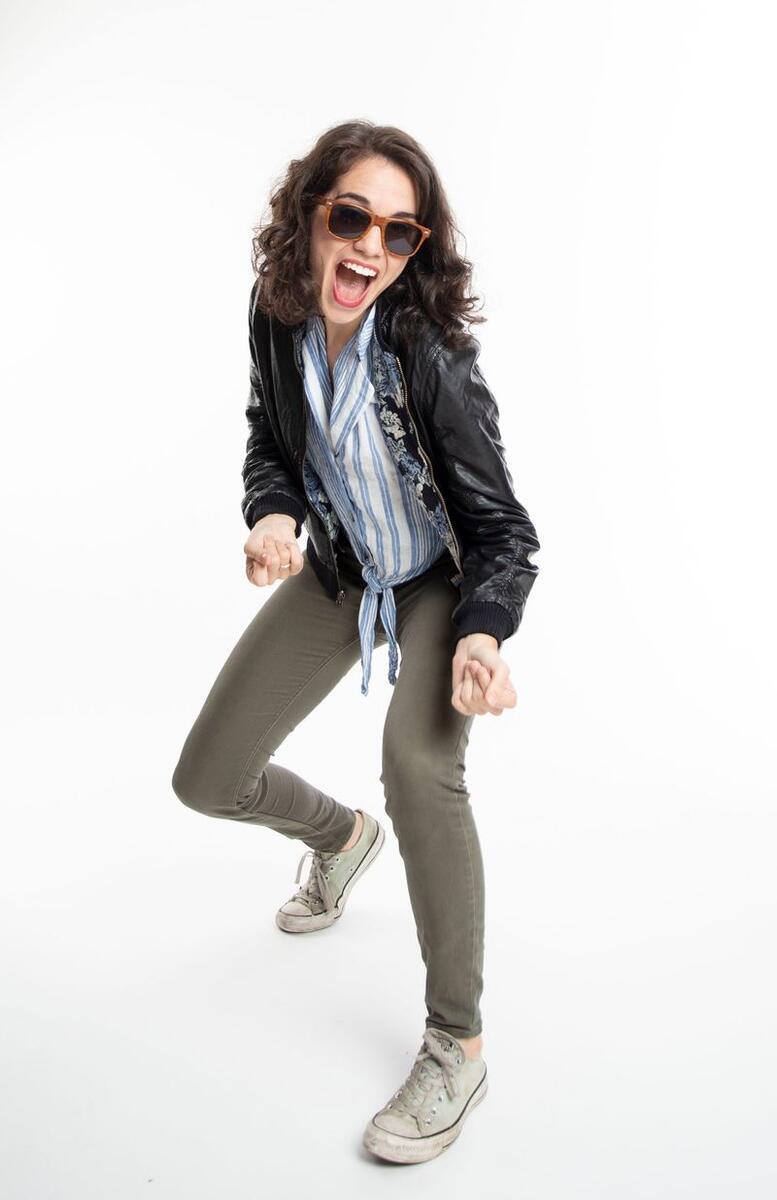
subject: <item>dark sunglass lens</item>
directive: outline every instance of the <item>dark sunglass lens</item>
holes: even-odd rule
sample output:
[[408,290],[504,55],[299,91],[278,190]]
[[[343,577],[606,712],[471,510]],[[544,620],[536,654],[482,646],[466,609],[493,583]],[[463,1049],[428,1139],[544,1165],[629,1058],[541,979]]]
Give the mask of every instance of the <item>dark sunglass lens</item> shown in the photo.
[[366,211],[344,204],[334,204],[331,209],[329,224],[330,231],[336,236],[348,239],[354,239],[363,234],[369,224],[370,218]]
[[401,255],[410,255],[417,249],[421,239],[421,231],[415,226],[399,221],[393,221],[386,226],[386,241],[388,249],[393,253]]

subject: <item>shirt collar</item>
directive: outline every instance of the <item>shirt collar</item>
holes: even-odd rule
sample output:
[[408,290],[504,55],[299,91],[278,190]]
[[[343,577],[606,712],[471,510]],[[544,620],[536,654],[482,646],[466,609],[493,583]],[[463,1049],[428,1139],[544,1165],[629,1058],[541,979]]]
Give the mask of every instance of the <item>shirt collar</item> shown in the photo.
[[375,319],[375,305],[374,301],[365,314],[361,324],[357,332],[357,352],[362,363],[367,355],[368,347],[373,335]]

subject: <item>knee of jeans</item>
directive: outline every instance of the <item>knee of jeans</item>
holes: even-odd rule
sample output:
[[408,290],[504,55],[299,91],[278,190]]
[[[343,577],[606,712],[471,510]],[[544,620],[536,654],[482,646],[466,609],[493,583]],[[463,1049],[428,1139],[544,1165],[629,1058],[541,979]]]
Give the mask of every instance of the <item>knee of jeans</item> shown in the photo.
[[197,772],[189,769],[181,756],[173,773],[171,781],[173,792],[184,805],[197,811],[208,812],[206,790],[201,786]]
[[266,783],[265,768],[268,757],[262,756],[260,760],[254,759],[249,770],[240,777],[215,776],[205,763],[200,767],[182,756],[173,772],[172,781],[173,791],[182,803],[193,810],[208,816],[228,816],[237,815],[239,811],[260,811],[266,794]]
[[417,807],[420,793],[426,794],[434,782],[439,771],[439,763],[432,746],[400,744],[398,740],[384,737],[381,780],[384,789],[386,813],[393,818],[401,818],[403,809]]
[[214,779],[213,771],[207,769],[207,764],[202,763],[195,758],[182,754],[172,776],[172,787],[175,794],[182,803],[189,808],[204,815],[223,815],[230,807],[228,799],[230,784],[227,780]]

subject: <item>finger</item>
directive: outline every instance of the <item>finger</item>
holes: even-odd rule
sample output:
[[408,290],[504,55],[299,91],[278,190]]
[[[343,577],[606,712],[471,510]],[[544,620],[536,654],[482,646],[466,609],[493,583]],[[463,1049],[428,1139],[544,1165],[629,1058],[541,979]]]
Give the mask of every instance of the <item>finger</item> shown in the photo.
[[268,535],[264,535],[258,548],[254,553],[256,560],[262,565],[266,567],[270,551]]
[[471,662],[469,662],[464,673],[464,677],[468,683],[468,691],[464,697],[464,701],[469,711],[472,715],[484,713],[484,708],[483,693],[475,675]]
[[509,679],[509,666],[501,659],[494,670],[492,680],[486,691],[486,702],[503,707],[514,707],[517,700],[516,694]]
[[470,670],[465,669],[463,676],[461,688],[461,698],[464,706],[468,713],[473,712],[473,684]]
[[290,544],[278,541],[276,544],[279,560],[277,578],[281,581],[288,579],[291,574],[291,567],[292,557]]
[[[471,705],[472,711],[479,715],[485,714],[488,710],[484,697],[484,691],[479,681],[478,674],[478,669],[481,665],[475,660],[471,660],[468,664],[468,674],[471,681],[472,689],[472,694]],[[490,672],[487,672],[489,678],[490,680]]]
[[268,582],[266,568],[255,559],[247,558],[247,576],[252,584],[256,586],[266,586]]
[[483,698],[483,690],[480,683],[478,673],[478,668],[479,664],[474,660],[469,660],[466,665],[466,672],[471,688],[471,697],[474,704],[479,705]]
[[[494,693],[494,680],[499,674],[498,666],[493,672],[478,660],[462,658],[460,662],[454,657],[453,666],[455,676],[459,672],[462,678],[454,684],[451,700],[452,706],[458,711],[467,715],[490,713],[497,716],[502,714],[504,707],[515,705],[515,694],[510,684],[506,685],[507,689]],[[502,677],[506,676],[509,672],[508,666],[502,662]],[[496,697],[496,702],[488,700],[489,695]]]
[[258,557],[261,564],[267,567],[269,574],[268,578],[269,582],[275,582],[278,578],[282,580],[293,574],[297,574],[304,568],[304,560],[297,540],[287,542],[272,538],[270,534],[264,534],[263,548],[258,552]]
[[296,541],[289,543],[289,547],[291,554],[289,574],[297,574],[304,568],[304,560],[298,542]]
[[491,671],[483,664],[476,660],[470,660],[468,665],[476,691],[476,693],[484,693],[491,681]]
[[[490,687],[486,694],[486,703],[500,709],[515,707],[516,701],[516,697],[515,692],[511,689],[504,689],[495,693]],[[493,700],[488,699],[489,696],[494,696]]]
[[289,562],[285,544],[268,534],[265,538],[264,560],[267,567],[269,584],[274,584],[280,578],[285,578],[288,574],[288,570],[281,571],[281,564]]
[[491,684],[491,688],[494,693],[501,692],[504,685],[508,680],[509,674],[509,669],[506,663],[501,659],[495,667],[492,673]]
[[480,715],[489,713],[493,715],[501,715],[502,710],[500,706],[489,703],[484,695],[491,681],[491,671],[476,659],[467,661],[467,673],[472,681],[472,699],[470,703],[470,710]]
[[487,667],[473,658],[468,665],[474,680],[474,690],[472,690],[472,702],[476,708],[478,714],[490,713],[494,716],[501,716],[502,710],[501,703],[488,702],[487,693],[492,675]]
[[486,695],[487,703],[489,695],[495,696],[493,702],[503,707],[514,708],[517,703],[517,693],[508,679],[495,691],[493,683],[487,691]]
[[463,679],[457,689],[458,705],[458,711],[466,715],[472,715],[473,713],[471,703],[468,703],[463,693],[464,683]]
[[496,715],[501,715],[503,708],[499,701],[493,699],[494,693],[492,685],[492,672],[482,663],[472,660],[472,669],[478,686],[477,699],[483,703],[483,711]]
[[264,547],[261,555],[260,560],[265,566],[267,573],[268,583],[273,584],[277,581],[280,559],[275,540],[271,535],[266,534],[264,538]]

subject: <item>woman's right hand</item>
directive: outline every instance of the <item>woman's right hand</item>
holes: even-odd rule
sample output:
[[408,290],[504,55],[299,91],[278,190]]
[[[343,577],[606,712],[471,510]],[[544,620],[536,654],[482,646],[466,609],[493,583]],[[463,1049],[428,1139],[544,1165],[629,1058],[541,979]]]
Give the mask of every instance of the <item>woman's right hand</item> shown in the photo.
[[246,558],[246,571],[249,581],[257,586],[265,586],[299,573],[305,564],[294,532],[296,526],[294,518],[286,514],[267,514],[254,525],[244,546]]

